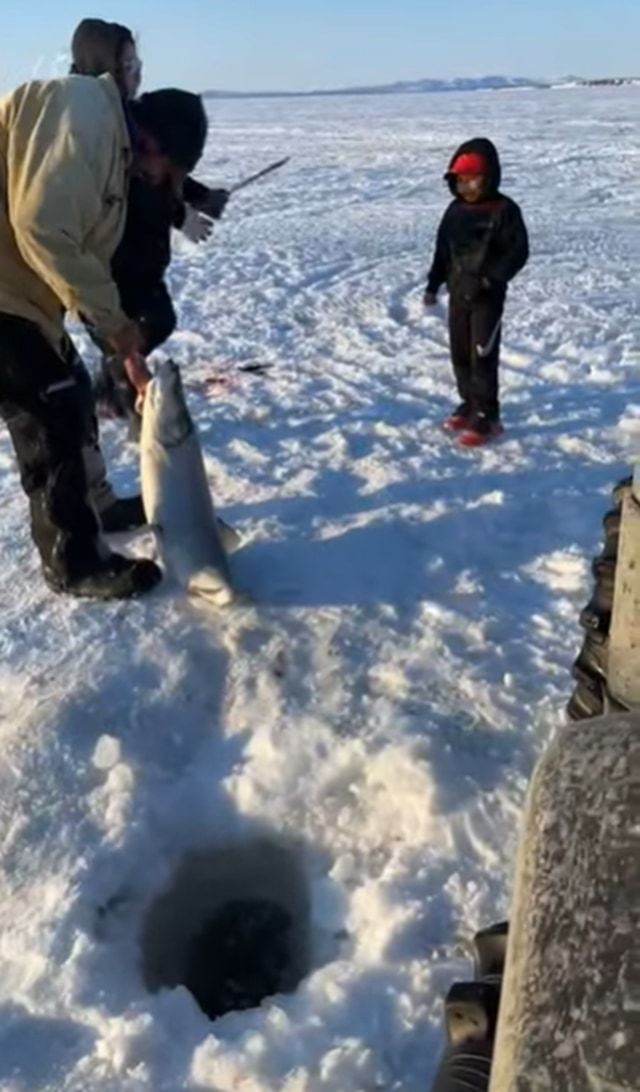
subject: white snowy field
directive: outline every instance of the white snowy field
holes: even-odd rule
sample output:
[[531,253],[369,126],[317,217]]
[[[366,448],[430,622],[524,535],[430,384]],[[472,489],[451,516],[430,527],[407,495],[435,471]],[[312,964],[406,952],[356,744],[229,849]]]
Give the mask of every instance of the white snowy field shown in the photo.
[[[442,1046],[442,996],[452,978],[466,971],[465,947],[476,927],[507,915],[519,820],[531,766],[561,721],[580,635],[576,616],[590,593],[589,559],[597,549],[609,491],[640,446],[640,338],[637,319],[640,193],[639,90],[627,89],[215,103],[203,180],[225,185],[287,153],[290,166],[234,199],[212,242],[199,250],[178,238],[171,280],[181,322],[170,348],[184,372],[217,504],[246,537],[233,571],[252,602],[216,616],[193,606],[168,584],[143,602],[109,606],[54,598],[41,583],[7,433],[0,430],[0,603],[0,1089],[4,1092],[349,1092],[426,1090]],[[505,438],[485,451],[460,451],[439,428],[453,398],[443,306],[427,318],[420,301],[437,223],[448,197],[440,176],[460,140],[479,134],[494,137],[504,156],[504,189],[522,204],[532,237],[532,260],[509,296],[502,370]],[[168,966],[211,906],[237,893],[266,890],[283,900],[309,934],[309,970],[295,992],[211,1024],[184,988],[149,993],[141,966]],[[119,489],[137,488],[136,452],[110,423],[103,438]],[[172,906],[150,930],[147,909],[173,884]],[[153,544],[144,534],[124,547],[150,553]]]

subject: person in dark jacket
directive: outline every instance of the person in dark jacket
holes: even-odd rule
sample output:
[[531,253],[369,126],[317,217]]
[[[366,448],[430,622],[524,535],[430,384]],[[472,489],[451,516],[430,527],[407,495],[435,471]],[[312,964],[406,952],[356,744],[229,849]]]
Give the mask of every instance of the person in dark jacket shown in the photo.
[[477,138],[463,144],[453,157],[445,177],[454,198],[445,213],[438,231],[435,253],[424,297],[425,306],[436,305],[439,288],[446,283],[450,295],[449,316],[450,344],[453,367],[461,403],[445,422],[445,428],[460,432],[459,442],[467,447],[481,444],[501,433],[498,371],[502,322],[508,284],[526,264],[529,255],[528,236],[520,208],[514,201],[500,192],[501,166],[497,150],[490,140]]
[[[139,324],[144,336],[144,352],[150,353],[165,341],[176,328],[176,314],[164,279],[171,259],[171,229],[181,229],[192,242],[201,242],[210,237],[214,221],[221,217],[229,197],[226,189],[212,189],[187,176],[178,195],[171,185],[151,187],[143,177],[131,179],[126,225],[122,241],[113,259],[112,272],[119,291],[124,312]],[[109,73],[117,82],[130,117],[136,113],[134,101],[141,84],[142,63],[138,55],[134,36],[128,27],[98,19],[85,19],[77,27],[72,40],[72,74],[96,76]],[[138,438],[140,423],[135,407],[136,393],[131,386],[118,358],[108,353],[103,345],[102,375],[97,386],[98,398],[108,411],[129,419],[131,437]],[[143,109],[148,106],[148,97],[143,95],[139,101]],[[153,107],[157,111],[163,107],[156,94]]]

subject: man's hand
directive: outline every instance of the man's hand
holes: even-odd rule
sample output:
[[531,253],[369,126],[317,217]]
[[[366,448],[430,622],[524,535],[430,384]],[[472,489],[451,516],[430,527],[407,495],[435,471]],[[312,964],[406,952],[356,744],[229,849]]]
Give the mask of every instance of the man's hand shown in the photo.
[[123,364],[125,370],[128,378],[138,395],[135,406],[136,412],[142,414],[146,389],[152,377],[145,360],[139,353],[132,353],[124,357]]
[[197,244],[207,241],[212,234],[214,225],[210,218],[188,205],[186,205],[185,212],[185,217],[181,229],[185,236],[192,242]]
[[130,322],[119,331],[107,339],[110,346],[116,353],[125,357],[131,354],[142,354],[144,346],[143,334],[136,322]]
[[424,305],[427,307],[433,307],[437,305],[437,294],[429,291],[425,291],[423,299]]

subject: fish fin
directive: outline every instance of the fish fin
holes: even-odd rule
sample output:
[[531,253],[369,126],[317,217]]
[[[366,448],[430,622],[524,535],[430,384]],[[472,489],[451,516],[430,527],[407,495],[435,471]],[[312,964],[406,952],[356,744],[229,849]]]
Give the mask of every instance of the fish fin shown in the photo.
[[227,524],[222,518],[216,517],[217,532],[221,543],[226,553],[231,554],[238,550],[242,542],[242,536],[235,528]]

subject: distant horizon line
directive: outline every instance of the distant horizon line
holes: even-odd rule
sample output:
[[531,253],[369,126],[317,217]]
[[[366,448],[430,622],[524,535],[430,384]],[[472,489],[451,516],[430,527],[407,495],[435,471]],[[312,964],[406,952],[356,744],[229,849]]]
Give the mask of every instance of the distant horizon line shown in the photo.
[[473,77],[430,78],[409,79],[380,84],[359,84],[333,88],[245,90],[208,89],[201,92],[203,98],[304,98],[407,93],[411,94],[483,90],[553,89],[558,87],[575,85],[584,86],[619,86],[640,84],[640,76],[616,76],[584,77],[572,75],[553,77],[523,77],[489,75]]

